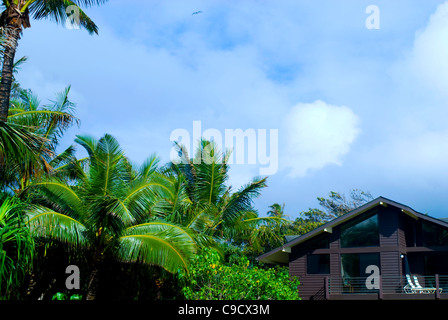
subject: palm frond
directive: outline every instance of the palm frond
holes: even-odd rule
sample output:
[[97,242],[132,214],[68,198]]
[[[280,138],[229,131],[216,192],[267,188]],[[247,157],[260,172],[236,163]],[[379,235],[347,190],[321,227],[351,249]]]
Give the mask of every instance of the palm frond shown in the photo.
[[84,204],[80,197],[73,188],[64,181],[62,181],[56,178],[52,178],[45,181],[31,183],[23,192],[30,194],[31,192],[35,200],[53,211],[69,216],[77,220],[81,220],[85,219]]
[[228,169],[227,165],[224,161],[225,157],[217,148],[214,142],[203,140],[201,140],[199,147],[193,160],[196,175],[195,186],[195,195],[200,198],[196,200],[204,201],[209,204],[216,203],[225,191],[226,187],[225,184],[228,179]]
[[87,228],[79,221],[69,216],[41,206],[33,205],[27,211],[28,221],[28,225],[33,236],[39,238],[48,238],[56,240],[75,246],[85,246],[88,242],[86,232]]
[[98,34],[98,28],[96,25],[86,14],[79,6],[90,6],[94,4],[101,4],[107,1],[106,0],[100,1],[76,0],[72,1],[68,0],[47,0],[43,1],[36,1],[32,3],[29,7],[30,12],[33,16],[33,18],[38,20],[48,18],[53,20],[57,23],[65,23],[71,14],[67,14],[67,8],[71,6],[75,6],[78,8],[76,10],[79,15],[76,20],[76,24],[77,23],[91,34]]
[[12,123],[0,122],[0,164],[4,163],[17,161],[22,163],[29,160],[37,159],[42,144],[46,141],[44,138],[40,137],[29,131],[25,127]]
[[133,181],[130,183],[123,201],[132,213],[141,220],[145,218],[149,213],[152,207],[156,204],[159,199],[170,199],[174,197],[168,179],[164,176],[158,173],[151,175],[151,179],[141,180],[141,179]]
[[25,274],[31,269],[34,253],[34,243],[28,229],[23,223],[22,218],[19,214],[21,207],[16,198],[6,198],[0,206],[0,299],[12,299],[14,294],[15,289],[23,283]]
[[127,229],[125,235],[119,238],[120,247],[118,254],[119,258],[126,262],[140,262],[152,265],[158,265],[170,272],[176,272],[180,269],[187,269],[189,262],[196,252],[196,245],[191,235],[182,228],[178,226],[161,222],[156,222],[137,226]]
[[170,221],[177,223],[182,223],[185,217],[185,213],[187,209],[192,203],[192,202],[188,196],[186,189],[186,183],[185,178],[181,175],[173,176],[175,175],[168,175],[167,178],[171,192],[166,195],[169,197],[163,198],[159,197],[160,199],[153,208],[152,210],[155,215],[162,217]]
[[155,154],[153,154],[145,160],[141,166],[138,171],[139,177],[139,178],[144,179],[148,179],[151,175],[152,174],[157,171],[160,160]]
[[259,196],[262,189],[266,187],[266,178],[260,179],[255,177],[252,182],[241,187],[237,192],[233,193],[227,201],[221,205],[221,216],[224,223],[228,223],[232,224],[234,222],[240,217],[242,213],[252,210],[253,203],[253,199]]
[[85,135],[76,135],[76,137],[75,142],[82,146],[87,152],[90,158],[96,158],[95,149],[96,151],[96,146],[98,143],[97,139],[91,136]]

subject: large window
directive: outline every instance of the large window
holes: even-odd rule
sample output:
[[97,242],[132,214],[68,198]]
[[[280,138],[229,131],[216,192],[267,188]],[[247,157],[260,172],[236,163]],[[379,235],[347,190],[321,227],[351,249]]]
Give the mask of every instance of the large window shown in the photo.
[[363,253],[361,254],[341,254],[341,272],[343,277],[355,278],[362,277],[366,277],[367,273],[366,272],[367,267],[373,265],[380,267],[379,262],[379,253]]
[[328,254],[311,254],[307,256],[307,273],[310,274],[329,274],[330,272],[330,255]]
[[316,236],[309,240],[304,244],[308,250],[324,249],[328,249],[329,247],[329,234],[327,233],[323,233],[323,234]]
[[366,247],[379,246],[379,235],[378,214],[373,214],[372,216],[365,218],[366,217],[354,219],[347,224],[341,227],[341,248],[356,247]]
[[371,281],[367,281],[369,276],[371,276],[372,268],[380,269],[380,257],[378,253],[364,253],[362,254],[341,254],[341,273],[343,289],[343,292],[352,293],[357,292],[370,293],[378,289],[367,285],[373,283]]
[[447,229],[432,223],[424,222],[423,223],[422,227],[423,235],[423,246],[447,246],[448,244],[448,231]]

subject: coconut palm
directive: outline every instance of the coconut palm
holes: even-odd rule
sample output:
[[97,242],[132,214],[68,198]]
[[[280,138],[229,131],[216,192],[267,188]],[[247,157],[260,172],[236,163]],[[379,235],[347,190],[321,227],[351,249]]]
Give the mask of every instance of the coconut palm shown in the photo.
[[[30,17],[37,20],[44,19],[51,19],[58,23],[62,23],[66,22],[68,18],[75,14],[76,18],[72,19],[76,24],[85,29],[91,34],[98,33],[98,28],[95,23],[78,6],[83,6],[88,7],[105,3],[108,0],[5,0],[1,2],[4,9],[0,16],[0,24],[2,39],[1,44],[3,48],[3,62],[0,87],[0,121],[7,122],[8,116],[10,94],[13,77],[13,68],[15,55],[20,37],[24,28],[31,28]],[[76,13],[72,10],[72,8],[76,8]]]
[[88,286],[87,299],[95,299],[100,275],[105,257],[113,257],[124,262],[138,262],[160,266],[170,272],[175,272],[180,269],[187,268],[190,258],[195,254],[196,242],[191,232],[179,225],[155,218],[150,209],[158,197],[169,198],[171,190],[167,187],[167,179],[156,170],[157,161],[148,161],[137,169],[128,161],[115,138],[107,134],[98,140],[87,136],[78,136],[76,140],[88,153],[88,165],[77,183],[71,184],[56,177],[31,184],[27,190],[33,193],[34,205],[28,211],[30,229],[34,236],[56,239],[72,247],[81,248],[90,255],[92,263]]
[[253,202],[260,194],[262,189],[266,187],[266,178],[255,178],[235,191],[228,185],[229,175],[228,160],[231,152],[221,152],[213,141],[201,140],[196,151],[194,158],[190,158],[185,147],[177,144],[179,158],[168,165],[167,172],[171,179],[172,198],[163,200],[154,207],[153,211],[171,221],[174,221],[194,230],[201,236],[204,242],[211,246],[212,240],[242,246],[258,247],[257,243],[270,236],[275,237],[265,225],[285,220],[281,217],[259,217],[253,206]]
[[46,151],[41,149],[44,139],[38,135],[31,132],[25,127],[15,124],[10,124],[0,121],[0,188],[3,190],[8,187],[11,180],[15,173],[22,167],[24,163],[30,163],[38,161],[39,154]]
[[[11,100],[11,107],[9,111],[8,123],[2,123],[6,126],[14,126],[21,129],[24,132],[37,138],[34,144],[33,154],[26,156],[26,154],[10,157],[10,161],[0,164],[0,172],[2,176],[2,184],[16,193],[20,193],[32,180],[44,174],[53,174],[60,173],[74,167],[68,163],[74,163],[74,154],[75,150],[73,146],[69,147],[60,154],[56,156],[56,151],[60,138],[67,129],[80,121],[74,116],[74,111],[75,105],[69,100],[70,86],[56,94],[56,99],[48,104],[42,106],[37,96],[29,90],[18,89],[17,97]],[[11,139],[16,136],[11,135]]]
[[275,217],[279,217],[286,218],[289,216],[287,215],[286,215],[284,210],[285,206],[285,204],[281,205],[277,203],[272,204],[274,205],[269,206],[270,210],[267,212],[268,216]]

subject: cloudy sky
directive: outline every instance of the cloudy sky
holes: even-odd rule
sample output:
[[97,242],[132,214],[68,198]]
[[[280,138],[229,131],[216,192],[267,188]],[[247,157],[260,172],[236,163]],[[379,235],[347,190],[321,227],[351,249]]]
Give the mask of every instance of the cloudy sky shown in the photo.
[[[448,13],[448,1],[436,0],[182,0],[112,0],[102,6],[85,10],[100,28],[99,36],[90,36],[85,30],[69,30],[50,21],[34,21],[20,41],[17,57],[27,55],[29,59],[17,76],[23,87],[32,88],[44,103],[68,85],[72,85],[71,98],[77,105],[77,113],[82,125],[69,131],[63,145],[68,146],[77,134],[88,134],[99,137],[105,133],[114,134],[132,160],[140,162],[154,152],[165,162],[170,160],[172,132],[189,132],[194,144],[194,123],[200,123],[200,132],[219,132],[224,139],[226,130],[241,130],[254,133],[258,149],[264,144],[272,166],[277,161],[277,170],[269,175],[267,188],[255,203],[261,215],[274,203],[285,203],[287,213],[292,217],[318,204],[316,198],[334,191],[348,194],[353,188],[370,191],[373,196],[384,196],[436,217],[448,217]],[[232,164],[231,184],[236,188],[259,174],[267,162],[257,154],[256,163]],[[378,29],[366,28],[366,21],[377,23]],[[376,6],[375,16],[366,8]],[[278,134],[278,144],[271,141]]]

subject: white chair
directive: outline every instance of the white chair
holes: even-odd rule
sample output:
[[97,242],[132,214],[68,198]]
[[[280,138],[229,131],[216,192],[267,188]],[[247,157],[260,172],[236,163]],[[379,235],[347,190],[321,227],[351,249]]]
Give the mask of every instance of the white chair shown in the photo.
[[414,275],[413,277],[415,285],[421,292],[422,293],[426,294],[435,293],[436,289],[437,288],[429,287],[422,287],[419,283],[417,276]]
[[410,294],[421,293],[421,289],[417,288],[412,281],[410,276],[411,275],[407,274],[406,275],[407,284],[406,284],[403,289],[406,294]]

